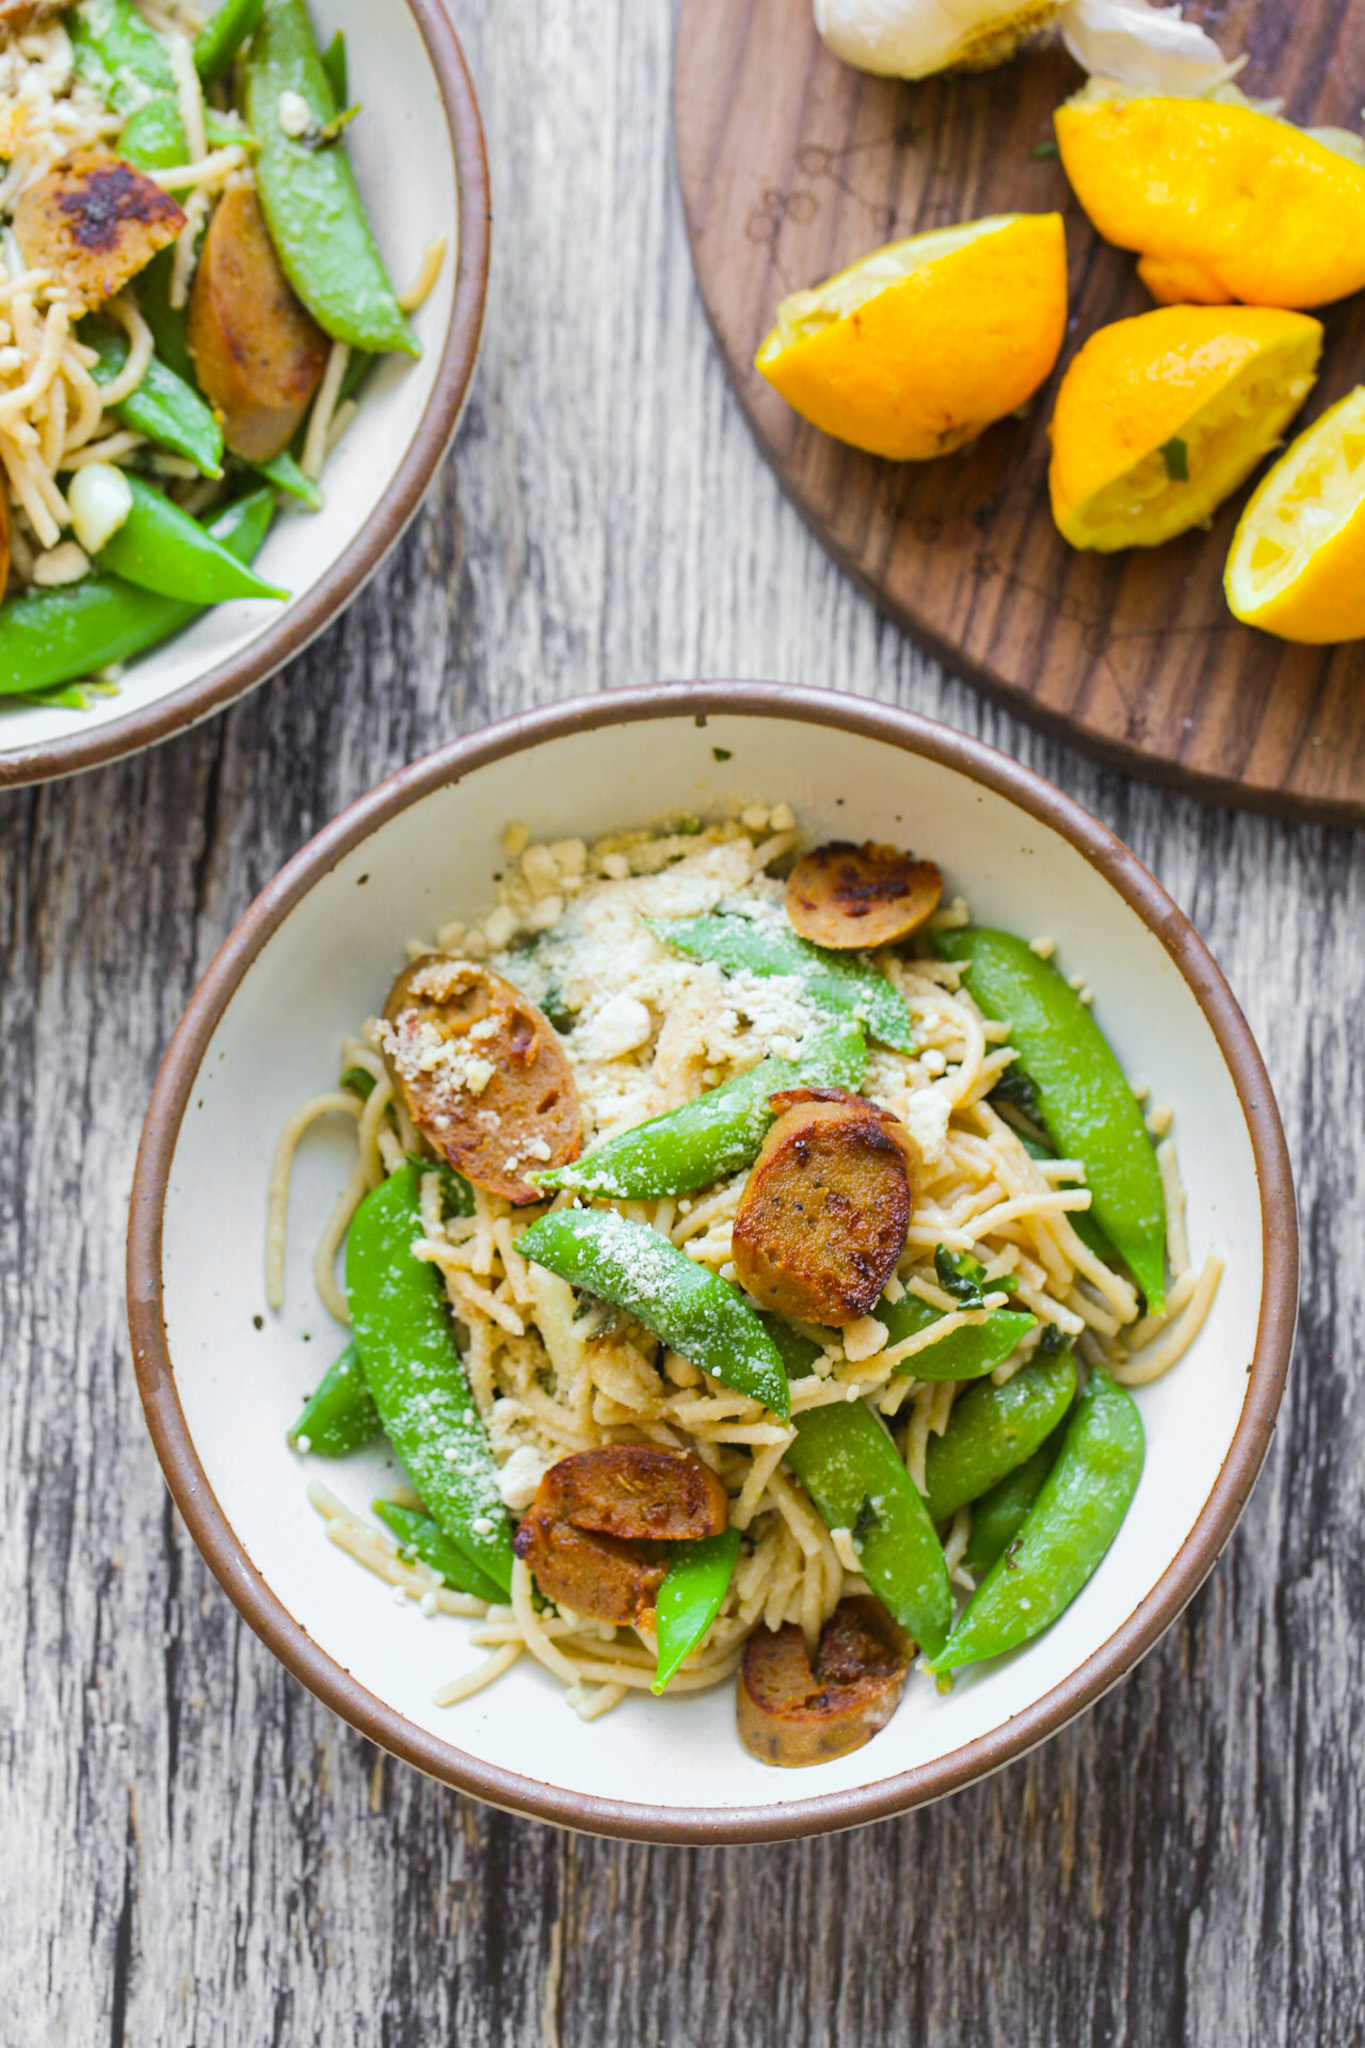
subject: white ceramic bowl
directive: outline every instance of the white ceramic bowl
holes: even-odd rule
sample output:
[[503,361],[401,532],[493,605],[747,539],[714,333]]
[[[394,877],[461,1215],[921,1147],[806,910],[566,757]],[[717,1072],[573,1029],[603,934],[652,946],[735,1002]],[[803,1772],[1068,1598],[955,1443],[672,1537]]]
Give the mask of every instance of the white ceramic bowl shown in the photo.
[[[1146,870],[1100,825],[1035,776],[982,746],[919,719],[844,697],[775,687],[712,685],[609,693],[504,723],[415,764],[354,805],[296,857],[246,914],[208,971],[169,1050],[150,1108],[136,1175],[129,1249],[130,1319],[143,1401],[167,1478],[198,1544],[247,1619],[307,1686],[375,1740],[429,1772],[501,1805],[577,1827],[657,1839],[750,1840],[834,1828],[885,1815],[955,1788],[1026,1750],[1097,1698],[1159,1637],[1202,1581],[1235,1523],[1268,1445],[1289,1356],[1296,1302],[1296,1218],[1284,1140],[1265,1070],[1236,1003],[1194,931]],[[682,808],[706,813],[731,793],[793,803],[808,833],[908,843],[939,862],[981,920],[1056,936],[1063,965],[1094,984],[1096,1013],[1125,1063],[1175,1106],[1195,1256],[1217,1248],[1227,1269],[1206,1327],[1178,1369],[1138,1396],[1148,1441],[1147,1468],[1118,1540],[1081,1596],[1050,1631],[1014,1655],[961,1676],[949,1697],[916,1679],[888,1728],[853,1756],[791,1773],[757,1763],[735,1737],[733,1687],[671,1701],[632,1697],[604,1722],[582,1724],[531,1660],[453,1710],[431,1705],[432,1689],[480,1660],[461,1620],[426,1621],[327,1542],[284,1432],[342,1339],[314,1298],[311,1244],[344,1173],[344,1141],[308,1140],[293,1195],[285,1313],[269,1316],[262,1287],[266,1183],[276,1133],[303,1097],[334,1082],[339,1038],[379,1005],[408,939],[487,905],[506,821],[524,819],[536,838],[598,833]],[[385,1468],[379,1458],[310,1466],[351,1505],[365,1509]]]
[[423,350],[420,359],[385,357],[366,383],[357,417],[326,465],[324,508],[314,515],[285,510],[257,560],[263,575],[292,592],[291,602],[239,601],[214,607],[180,635],[128,667],[116,696],[93,699],[85,712],[0,704],[0,786],[40,780],[96,765],[148,746],[222,708],[290,660],[351,601],[405,528],[456,429],[477,356],[490,253],[488,175],[479,113],[462,54],[440,0],[311,0],[317,31],[345,31],[351,79],[364,113],[348,130],[347,143],[372,227],[399,291],[416,275],[429,240],[445,234],[447,257],[431,295],[412,321]]

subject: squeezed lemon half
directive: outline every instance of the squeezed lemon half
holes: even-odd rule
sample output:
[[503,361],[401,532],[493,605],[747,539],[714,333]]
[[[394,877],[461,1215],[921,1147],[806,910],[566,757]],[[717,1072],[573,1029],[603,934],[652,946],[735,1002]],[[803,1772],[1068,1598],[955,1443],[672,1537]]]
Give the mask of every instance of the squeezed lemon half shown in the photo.
[[1244,511],[1228,557],[1224,581],[1228,605],[1238,619],[1293,641],[1324,644],[1365,637],[1365,386],[1359,386],[1300,435],[1259,486]]
[[1061,160],[1082,207],[1105,240],[1140,254],[1139,272],[1157,302],[1229,303],[1302,308],[1330,302],[1365,287],[1365,167],[1302,130],[1254,108],[1205,99],[1098,96],[1092,89],[1056,109],[1055,126]]
[[1204,520],[1245,478],[1276,442],[1312,387],[1322,343],[1322,324],[1306,314],[1268,309],[1183,306],[1160,309],[1102,328],[1085,343],[1063,376],[1051,425],[1050,490],[1055,521],[1065,538],[1077,548],[1105,551],[1159,544]]
[[1062,345],[1067,309],[1066,251],[1061,216],[1054,214],[1000,216],[915,236],[886,246],[816,287],[787,297],[756,357],[756,368],[803,417],[830,435],[868,452],[898,460],[923,460],[952,451],[1028,400],[1049,375]]

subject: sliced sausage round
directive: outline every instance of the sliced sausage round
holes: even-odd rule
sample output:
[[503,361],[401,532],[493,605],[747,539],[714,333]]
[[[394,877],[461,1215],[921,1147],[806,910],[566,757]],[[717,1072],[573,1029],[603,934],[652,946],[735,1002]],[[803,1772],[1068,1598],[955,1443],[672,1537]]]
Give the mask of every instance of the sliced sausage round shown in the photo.
[[925,923],[939,905],[943,882],[938,866],[887,846],[833,842],[811,852],[798,862],[787,881],[785,902],[788,919],[801,935],[824,947],[839,950],[870,949],[905,938]]
[[739,1284],[765,1308],[797,1321],[842,1328],[872,1312],[904,1249],[914,1197],[917,1157],[908,1132],[887,1110],[865,1098],[834,1089],[792,1089],[769,1098],[778,1114],[751,1169],[733,1224],[732,1255]]
[[760,1627],[748,1640],[737,1684],[737,1724],[742,1743],[760,1761],[792,1769],[828,1761],[860,1748],[889,1721],[900,1701],[912,1654],[911,1642],[878,1601],[866,1596],[841,1600],[822,1632],[813,1669],[801,1628],[790,1622],[775,1632]]
[[221,415],[227,449],[248,460],[265,463],[281,452],[292,439],[321,382],[332,344],[297,298],[280,265],[254,190],[243,187],[227,191],[213,213],[201,250],[189,301],[187,340],[201,388]]
[[47,270],[67,291],[76,309],[91,308],[116,295],[160,250],[174,241],[186,223],[178,202],[143,172],[116,156],[87,151],[58,165],[27,188],[15,203],[12,226],[26,265]]
[[426,954],[397,976],[386,1005],[383,1044],[389,1071],[415,1125],[446,1160],[469,1181],[518,1205],[547,1199],[525,1176],[538,1169],[561,1166],[577,1157],[581,1140],[581,1112],[574,1078],[554,1030],[542,1013],[510,983],[483,965]]
[[650,1445],[618,1444],[572,1455],[548,1469],[514,1537],[515,1553],[528,1564],[542,1593],[553,1602],[595,1620],[619,1625],[648,1624],[669,1560],[654,1545],[721,1534],[728,1525],[728,1498],[717,1476],[693,1453]]

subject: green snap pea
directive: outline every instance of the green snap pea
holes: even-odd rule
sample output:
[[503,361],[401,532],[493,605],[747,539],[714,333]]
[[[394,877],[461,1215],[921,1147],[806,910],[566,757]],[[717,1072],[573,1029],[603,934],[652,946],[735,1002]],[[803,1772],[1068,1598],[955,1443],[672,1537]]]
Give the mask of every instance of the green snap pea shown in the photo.
[[[990,1312],[981,1323],[958,1328],[900,1362],[896,1373],[927,1380],[975,1380],[1004,1362],[1035,1325],[1035,1318],[1026,1311],[1002,1308]],[[883,1298],[874,1314],[888,1328],[887,1349],[931,1328],[934,1323],[943,1320],[943,1313],[909,1292],[894,1305]]]
[[872,1590],[922,1649],[935,1656],[947,1639],[952,1603],[945,1556],[927,1511],[886,1430],[862,1400],[838,1402],[806,1411],[795,1419],[797,1434],[784,1455],[829,1528],[848,1528],[865,1578]]
[[856,1016],[871,1037],[902,1051],[913,1054],[915,1046],[909,1014],[902,996],[884,976],[838,952],[820,948],[800,936],[778,916],[756,918],[743,915],[710,914],[688,919],[647,920],[650,929],[664,942],[689,957],[718,964],[724,971],[799,978],[814,1001],[836,1012]]
[[961,963],[969,990],[987,1017],[1009,1023],[1020,1066],[1032,1084],[1043,1126],[1061,1156],[1083,1160],[1092,1197],[1091,1213],[1131,1271],[1153,1313],[1164,1306],[1165,1202],[1154,1147],[1125,1074],[1090,1012],[1053,964],[1040,958],[1023,939],[999,931],[968,929],[938,934],[934,942],[941,958]]
[[1059,1425],[1036,1451],[973,1504],[971,1535],[962,1561],[978,1581],[1008,1546],[1018,1532],[1055,1463],[1065,1432],[1065,1422]]
[[345,33],[338,28],[326,48],[321,51],[321,63],[331,89],[335,104],[340,110],[348,105],[348,65]]
[[364,1197],[352,1221],[347,1242],[346,1285],[354,1332],[383,1429],[429,1510],[446,1536],[505,1593],[510,1592],[512,1557],[508,1519],[498,1488],[496,1468],[453,1335],[437,1271],[412,1255],[412,1243],[422,1233],[417,1168],[408,1163]]
[[[68,587],[37,591],[0,605],[0,695],[23,694],[51,690],[150,650],[199,616],[204,606],[149,591],[110,575],[95,575]],[[263,544],[273,515],[274,492],[263,488],[229,506],[209,524],[206,532],[242,562],[250,562]]]
[[440,1573],[450,1589],[493,1603],[505,1603],[505,1590],[476,1565],[444,1534],[435,1519],[421,1510],[410,1509],[384,1499],[376,1499],[372,1504],[373,1510],[399,1539],[403,1552],[413,1555]]
[[100,569],[147,590],[202,606],[238,598],[261,597],[287,599],[291,593],[264,580],[161,492],[136,475],[128,475],[133,501],[127,520],[96,557]]
[[260,20],[262,0],[225,0],[194,39],[193,58],[200,79],[205,83],[212,83],[226,72],[240,47],[254,31]]
[[288,450],[284,450],[266,462],[247,465],[285,494],[303,504],[311,511],[321,510],[325,497],[317,484],[304,475],[297,462]]
[[288,1435],[289,1446],[329,1458],[347,1456],[371,1440],[380,1431],[380,1419],[364,1375],[357,1348],[353,1340],[329,1369]]
[[187,161],[188,145],[179,109],[176,81],[164,43],[142,17],[132,0],[83,0],[70,18],[69,29],[77,68],[82,78],[125,118],[119,139],[119,155],[142,170],[165,169]]
[[657,1666],[650,1690],[661,1695],[687,1655],[701,1642],[715,1619],[729,1587],[739,1547],[740,1531],[733,1527],[716,1536],[675,1545],[667,1573],[659,1589],[656,1605]]
[[173,248],[159,252],[137,277],[137,292],[139,307],[153,337],[156,357],[188,386],[197,387],[196,375],[187,340],[188,312],[186,307],[173,307],[170,302],[171,275],[174,257]]
[[[208,405],[191,386],[154,356],[135,391],[112,408],[115,417],[126,426],[146,436],[149,440],[194,463],[205,477],[216,478],[222,475],[223,439],[221,429]],[[107,385],[121,372],[129,352],[127,337],[88,319],[78,331],[81,343],[95,350],[99,359],[90,371],[96,385]]]
[[538,1186],[553,1189],[568,1188],[624,1200],[688,1193],[751,1164],[775,1118],[768,1099],[776,1092],[799,1085],[856,1086],[865,1072],[866,1054],[860,1027],[851,1021],[813,1035],[797,1062],[771,1057],[695,1100],[593,1148],[575,1163],[530,1176]]
[[930,1438],[925,1459],[926,1503],[931,1520],[938,1524],[978,1498],[1032,1454],[1057,1425],[1075,1397],[1076,1375],[1074,1360],[1069,1352],[1030,1361],[1002,1386],[981,1380],[956,1400],[944,1436]]
[[[300,299],[327,333],[355,349],[419,354],[419,347],[403,313],[367,221],[343,142],[319,142],[319,134],[338,114],[337,102],[312,36],[303,0],[265,0],[260,25],[253,36],[247,68],[246,117],[260,144],[256,167],[259,194],[272,240],[284,270]],[[309,129],[301,139],[286,135],[280,120],[280,97],[288,90],[302,98],[309,112]]]
[[1081,1591],[1108,1551],[1136,1491],[1144,1460],[1144,1436],[1138,1409],[1130,1396],[1104,1373],[1096,1371],[1072,1413],[1056,1462],[1013,1541],[984,1576],[932,1670],[944,1672],[1000,1654],[1028,1640],[1050,1625]]
[[788,1383],[780,1355],[755,1312],[746,1305],[738,1290],[689,1258],[660,1233],[605,1210],[567,1209],[546,1213],[517,1238],[519,1253],[569,1282],[627,1310],[663,1342],[711,1376],[766,1405],[785,1421],[789,1412]]

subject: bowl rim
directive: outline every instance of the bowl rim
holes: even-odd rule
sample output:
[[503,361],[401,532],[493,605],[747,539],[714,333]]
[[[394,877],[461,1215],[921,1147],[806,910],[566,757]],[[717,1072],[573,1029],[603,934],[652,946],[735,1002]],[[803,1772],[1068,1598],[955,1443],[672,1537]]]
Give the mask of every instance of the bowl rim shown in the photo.
[[[891,1816],[956,1790],[1019,1757],[1096,1701],[1155,1644],[1203,1582],[1236,1524],[1268,1449],[1287,1374],[1297,1309],[1298,1250],[1295,1200],[1287,1146],[1267,1070],[1236,999],[1198,934],[1160,884],[1110,830],[1032,771],[976,740],[910,712],[829,692],[772,683],[662,683],[607,691],[510,717],[419,759],[365,793],[307,843],[262,891],[225,939],[190,1000],[157,1075],[140,1143],[132,1190],[127,1273],[129,1324],[139,1393],[166,1482],[205,1560],[246,1620],[300,1682],[364,1735],[424,1772],[495,1806],[575,1830],[669,1844],[760,1843],[834,1831]],[[546,741],[616,724],[729,713],[831,726],[895,746],[965,775],[1061,833],[1113,886],[1163,944],[1198,1002],[1229,1070],[1250,1133],[1261,1200],[1264,1276],[1261,1310],[1242,1414],[1218,1476],[1184,1543],[1148,1597],[1089,1658],[1035,1704],[947,1755],[868,1785],[770,1806],[680,1808],[614,1801],[548,1784],[476,1758],[420,1728],[367,1690],[317,1645],[277,1598],[252,1564],[213,1494],[180,1409],[164,1320],[161,1263],[163,1212],[180,1124],[213,1033],[257,955],[299,902],[342,858],[412,803],[490,763]]]
[[456,431],[478,355],[488,277],[491,220],[488,165],[480,112],[462,49],[441,0],[401,0],[417,26],[438,85],[454,158],[457,195],[457,272],[449,322],[428,401],[398,469],[358,533],[315,585],[245,648],[156,702],[90,732],[0,752],[0,788],[22,786],[92,769],[157,744],[227,706],[292,660],[356,597],[404,532]]

